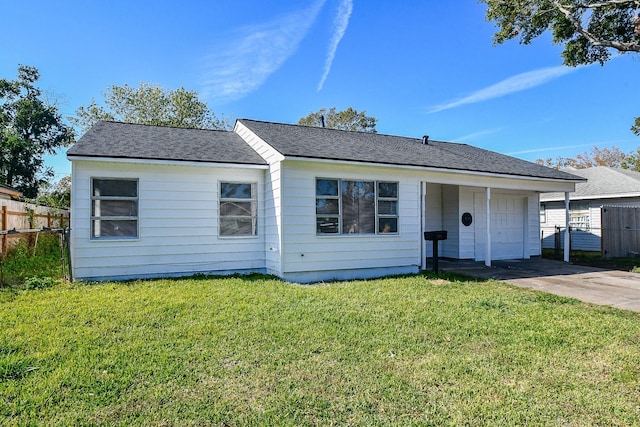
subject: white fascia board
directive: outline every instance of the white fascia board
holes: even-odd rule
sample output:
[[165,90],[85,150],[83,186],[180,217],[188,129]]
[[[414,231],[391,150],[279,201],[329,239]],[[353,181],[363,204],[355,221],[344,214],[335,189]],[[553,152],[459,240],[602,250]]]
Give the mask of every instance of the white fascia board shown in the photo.
[[[604,199],[630,198],[640,198],[640,193],[622,193],[618,194],[596,195],[581,196],[577,196],[571,195],[569,200],[591,200],[596,201]],[[542,198],[541,196],[541,202],[564,201],[564,197]]]
[[[536,188],[529,188],[532,186],[502,185],[498,185],[500,182],[491,183],[493,188],[512,189],[526,189],[541,192],[575,192],[575,183],[583,183],[585,179],[567,180],[517,175],[503,174],[455,169],[438,168],[419,166],[376,163],[300,157],[285,157],[285,161],[296,161],[311,162],[327,164],[340,164],[354,166],[384,168],[395,169],[412,170],[422,172],[429,172],[442,175],[438,180],[432,182],[447,184],[451,184],[486,187],[485,183],[477,181],[475,185],[464,182],[459,178],[455,178],[456,175],[465,177],[468,179],[485,178],[492,181],[497,180],[501,181],[510,179],[522,182],[536,183]],[[545,187],[540,187],[543,183]]]
[[67,159],[73,163],[75,161],[86,161],[112,163],[124,163],[133,164],[156,165],[183,166],[209,167],[232,168],[260,169],[265,170],[269,169],[269,165],[244,164],[207,162],[181,161],[169,160],[145,159],[117,158],[82,156],[67,156]]

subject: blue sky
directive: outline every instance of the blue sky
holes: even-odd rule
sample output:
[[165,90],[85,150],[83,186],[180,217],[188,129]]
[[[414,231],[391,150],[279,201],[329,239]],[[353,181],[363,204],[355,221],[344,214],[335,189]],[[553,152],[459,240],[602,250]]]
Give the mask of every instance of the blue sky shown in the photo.
[[[484,18],[485,5],[472,0],[425,1],[339,0],[262,1],[254,0],[181,1],[57,1],[7,2],[3,3],[3,41],[0,50],[0,77],[14,79],[18,64],[35,65],[41,73],[40,87],[59,96],[61,113],[67,117],[94,98],[99,102],[108,85],[152,83],[173,89],[181,87],[197,91],[213,111],[232,120],[242,118],[291,123],[322,107],[353,108],[378,118],[378,132],[419,138],[426,134],[436,140],[462,142],[529,160],[543,157],[572,156],[597,147],[619,146],[625,153],[637,149],[640,139],[629,131],[634,117],[640,115],[638,100],[640,56],[622,55],[606,64],[571,68],[562,66],[561,47],[552,44],[547,34],[527,46],[512,42],[494,47],[491,39],[496,27]],[[46,159],[60,177],[71,172],[63,154]]]

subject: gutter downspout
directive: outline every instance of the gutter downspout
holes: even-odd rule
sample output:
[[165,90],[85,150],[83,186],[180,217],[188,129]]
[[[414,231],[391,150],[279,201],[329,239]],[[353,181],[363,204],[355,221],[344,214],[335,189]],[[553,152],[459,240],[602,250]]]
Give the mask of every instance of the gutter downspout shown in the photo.
[[485,264],[487,267],[491,267],[491,210],[490,206],[491,196],[491,190],[489,186],[486,189],[486,241],[485,260]]
[[570,220],[570,192],[565,192],[565,225],[564,248],[564,262],[569,262],[570,254],[570,226],[569,228]]

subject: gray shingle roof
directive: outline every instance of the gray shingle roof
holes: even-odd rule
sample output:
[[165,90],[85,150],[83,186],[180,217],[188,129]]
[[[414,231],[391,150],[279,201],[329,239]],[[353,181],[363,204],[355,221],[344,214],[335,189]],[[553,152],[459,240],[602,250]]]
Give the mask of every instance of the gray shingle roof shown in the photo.
[[[640,197],[640,172],[601,166],[596,167],[579,169],[570,168],[564,170],[587,179],[587,182],[576,184],[576,191],[570,195],[570,200],[587,199],[594,199],[624,197]],[[564,193],[545,193],[540,196],[541,201],[549,201],[564,200]]]
[[66,154],[70,157],[78,156],[85,157],[118,158],[181,161],[266,165],[265,161],[234,132],[215,130],[192,129],[121,123],[117,122],[100,121],[82,136]]
[[463,171],[483,172],[487,173],[572,181],[580,180],[581,178],[570,174],[516,158],[464,144],[434,141],[429,141],[428,145],[422,144],[422,139],[361,132],[354,132],[304,126],[265,122],[246,119],[238,120],[279,152],[286,157],[296,157],[422,167]]

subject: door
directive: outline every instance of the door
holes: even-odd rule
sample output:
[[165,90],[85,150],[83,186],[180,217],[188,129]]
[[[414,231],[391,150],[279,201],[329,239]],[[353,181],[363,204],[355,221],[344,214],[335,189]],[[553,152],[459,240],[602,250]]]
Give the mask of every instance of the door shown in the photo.
[[[519,196],[503,195],[497,195],[491,196],[491,256],[492,260],[511,259],[520,259],[525,258],[525,205],[525,198]],[[474,196],[474,208],[476,221],[475,238],[475,256],[478,261],[485,260],[487,231],[486,222],[485,195],[477,192]]]

